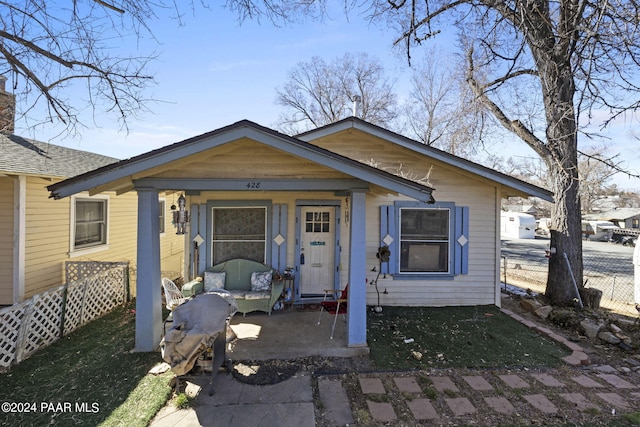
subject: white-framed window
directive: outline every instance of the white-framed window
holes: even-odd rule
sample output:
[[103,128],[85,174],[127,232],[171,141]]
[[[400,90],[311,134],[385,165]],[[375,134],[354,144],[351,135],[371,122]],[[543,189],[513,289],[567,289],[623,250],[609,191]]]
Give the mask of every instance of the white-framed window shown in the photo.
[[400,260],[400,273],[449,273],[449,268],[451,213],[450,209],[410,208],[400,208]]
[[388,245],[390,250],[389,260],[381,266],[386,273],[413,279],[452,279],[456,276],[469,274],[470,220],[470,208],[463,206],[456,206],[454,202],[438,202],[431,204],[408,201],[397,201],[392,205],[380,205],[380,245]]
[[98,248],[104,248],[108,243],[108,231],[109,221],[108,217],[109,207],[109,200],[108,196],[87,196],[80,195],[72,197],[71,203],[71,252],[91,250]]
[[166,213],[166,201],[164,198],[160,198],[162,199],[159,199],[159,232],[160,234],[164,234],[166,230],[165,231]]

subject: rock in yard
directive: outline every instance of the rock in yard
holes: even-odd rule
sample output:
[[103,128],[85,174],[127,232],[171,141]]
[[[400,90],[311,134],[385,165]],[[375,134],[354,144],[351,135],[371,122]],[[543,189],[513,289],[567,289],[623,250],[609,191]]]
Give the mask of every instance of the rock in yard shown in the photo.
[[543,319],[547,319],[552,311],[553,311],[553,307],[549,306],[543,306],[535,310],[535,315]]
[[622,341],[612,333],[608,331],[603,331],[597,334],[599,339],[610,344],[618,344]]
[[603,329],[604,324],[600,323],[595,323],[594,321],[587,319],[580,322],[581,329],[583,329],[586,336],[590,339],[595,339],[600,331]]
[[164,362],[157,364],[149,371],[149,374],[155,375],[159,375],[171,369],[170,365]]
[[532,299],[524,299],[520,301],[520,305],[527,311],[531,313],[535,313],[535,311],[541,307],[542,307],[542,304]]
[[615,334],[620,334],[622,331],[623,330],[616,325],[612,323],[609,326],[610,330]]

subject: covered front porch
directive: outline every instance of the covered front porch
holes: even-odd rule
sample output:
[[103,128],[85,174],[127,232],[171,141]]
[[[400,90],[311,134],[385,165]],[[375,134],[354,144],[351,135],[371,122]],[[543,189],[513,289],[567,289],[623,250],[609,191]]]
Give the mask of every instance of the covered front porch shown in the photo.
[[347,324],[344,317],[340,314],[337,320],[333,339],[330,339],[333,316],[325,311],[320,315],[320,310],[314,311],[298,311],[294,306],[273,312],[271,316],[257,312],[245,316],[239,315],[234,316],[231,321],[231,328],[238,337],[227,347],[227,358],[234,360],[262,360],[279,359],[286,360],[310,357],[349,357],[369,354],[368,346],[357,347],[349,347],[347,343]]
[[[241,216],[228,227],[243,230],[251,219],[258,218],[257,223],[266,222],[260,238],[249,242],[243,253],[233,253],[231,257],[252,259],[249,251],[258,245],[257,255],[265,251],[265,264],[282,274],[287,266],[295,266],[291,302],[298,304],[321,301],[322,294],[306,298],[301,283],[303,268],[313,264],[308,247],[306,253],[299,237],[299,224],[305,227],[304,207],[329,206],[335,217],[327,226],[334,248],[327,264],[317,263],[321,270],[327,270],[326,280],[319,289],[342,289],[349,283],[349,292],[347,306],[345,340],[333,340],[347,348],[366,348],[366,221],[349,221],[338,228],[340,212],[351,218],[366,218],[366,195],[364,189],[346,190],[340,188],[331,190],[335,183],[325,182],[326,187],[316,192],[307,192],[307,198],[300,198],[298,191],[283,191],[277,188],[266,189],[258,195],[253,191],[236,191],[233,195],[225,191],[213,191],[200,187],[198,195],[193,188],[187,189],[187,207],[191,213],[191,220],[185,231],[185,280],[203,276],[203,272],[215,262],[213,246],[219,241],[212,229],[214,215],[220,224],[223,218]],[[150,188],[138,188],[138,257],[136,350],[141,351],[152,351],[159,342],[161,330],[157,329],[161,294],[159,287],[152,285],[161,281],[156,226],[157,199],[159,191],[182,191],[177,186],[186,184],[179,180],[175,183],[163,181]],[[234,250],[221,245],[217,252]],[[294,345],[295,337],[288,337],[289,345]],[[228,211],[224,215],[216,216],[218,210]],[[238,240],[232,240],[232,246],[238,246]],[[254,313],[257,320],[261,313]],[[151,184],[150,180],[145,180],[146,185]],[[304,335],[299,341],[304,343]],[[249,211],[256,211],[244,216]]]

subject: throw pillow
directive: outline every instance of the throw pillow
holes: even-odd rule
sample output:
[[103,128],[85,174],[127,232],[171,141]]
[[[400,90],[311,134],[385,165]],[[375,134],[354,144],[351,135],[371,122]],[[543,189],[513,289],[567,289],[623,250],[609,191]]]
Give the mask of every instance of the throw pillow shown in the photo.
[[251,276],[251,291],[269,291],[272,279],[272,271],[266,272],[253,272]]
[[225,282],[226,278],[226,272],[205,272],[204,277],[204,291],[208,292],[215,289],[224,289]]

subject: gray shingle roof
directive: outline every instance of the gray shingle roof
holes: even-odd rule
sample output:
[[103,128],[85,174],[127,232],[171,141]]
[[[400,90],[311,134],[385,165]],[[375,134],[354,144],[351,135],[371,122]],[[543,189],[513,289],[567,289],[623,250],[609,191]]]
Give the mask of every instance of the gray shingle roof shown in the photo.
[[605,218],[609,220],[624,220],[640,215],[640,208],[617,208],[619,209],[609,210],[609,211],[597,214],[600,217],[604,219]]
[[24,138],[11,134],[0,134],[0,173],[9,174],[20,174],[67,178],[75,176],[86,172],[118,161],[118,159],[85,151],[60,146],[52,144]]

